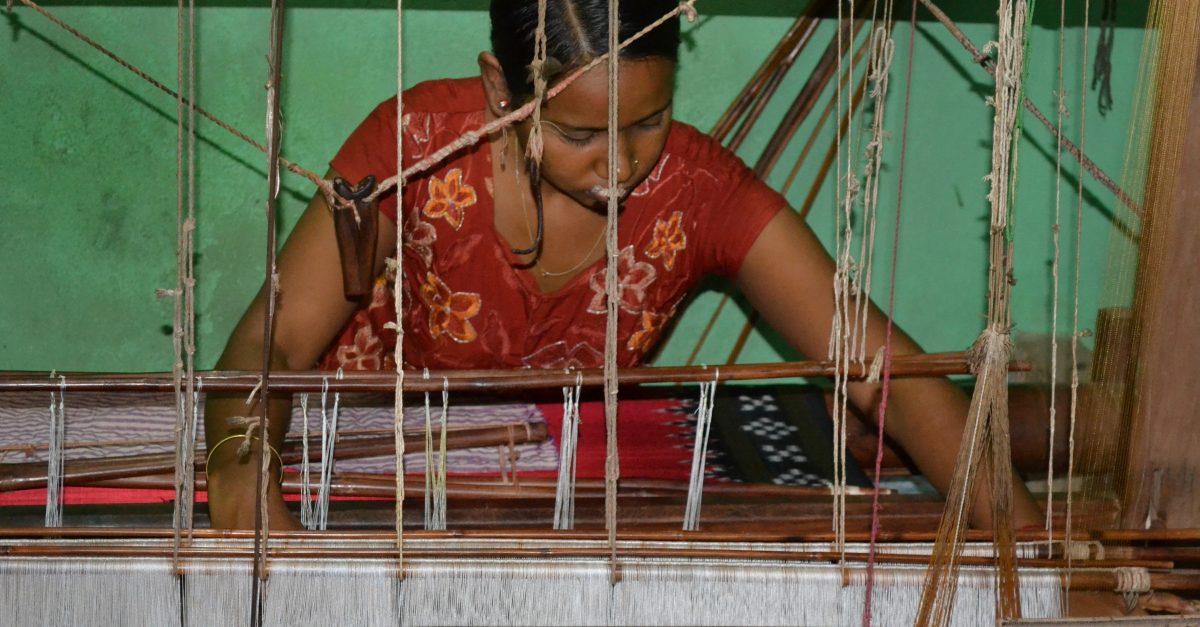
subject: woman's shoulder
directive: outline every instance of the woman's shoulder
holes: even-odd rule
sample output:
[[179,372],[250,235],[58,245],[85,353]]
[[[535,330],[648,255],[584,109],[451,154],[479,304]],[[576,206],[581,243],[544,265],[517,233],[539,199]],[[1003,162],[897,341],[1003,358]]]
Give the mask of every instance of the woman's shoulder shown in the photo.
[[735,154],[723,146],[716,140],[688,123],[677,121],[673,121],[663,153],[676,161],[678,166],[686,165],[691,168],[698,168],[718,173],[744,175],[749,171],[744,162]]

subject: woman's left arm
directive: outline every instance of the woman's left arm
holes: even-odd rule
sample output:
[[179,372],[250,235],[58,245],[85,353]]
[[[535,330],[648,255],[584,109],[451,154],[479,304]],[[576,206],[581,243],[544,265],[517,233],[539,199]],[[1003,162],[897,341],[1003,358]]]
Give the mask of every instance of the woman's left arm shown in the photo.
[[[810,228],[791,210],[783,210],[768,223],[746,255],[737,278],[738,285],[769,324],[795,348],[812,359],[825,356],[834,313],[833,280],[836,266]],[[959,388],[945,378],[891,380],[885,431],[907,451],[920,470],[943,495],[949,489],[970,403]],[[1041,512],[1022,482],[1014,475],[1014,522],[1016,527],[1042,524]],[[851,383],[848,392],[851,402],[867,415],[875,416],[881,392],[881,384]],[[869,309],[865,354],[872,357],[885,340],[886,318],[873,304]],[[977,527],[991,527],[990,491],[982,481],[970,521]],[[894,326],[892,338],[892,355],[919,354],[921,349],[904,333]]]

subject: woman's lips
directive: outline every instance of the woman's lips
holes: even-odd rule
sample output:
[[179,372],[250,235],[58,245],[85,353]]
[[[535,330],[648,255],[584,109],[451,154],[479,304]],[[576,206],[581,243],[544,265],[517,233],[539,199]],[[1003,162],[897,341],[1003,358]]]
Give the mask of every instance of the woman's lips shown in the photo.
[[[607,203],[609,196],[609,189],[607,186],[598,184],[592,187],[589,191],[589,195],[601,203]],[[618,196],[618,201],[622,200],[629,194],[629,190],[627,188],[618,186],[616,189]]]

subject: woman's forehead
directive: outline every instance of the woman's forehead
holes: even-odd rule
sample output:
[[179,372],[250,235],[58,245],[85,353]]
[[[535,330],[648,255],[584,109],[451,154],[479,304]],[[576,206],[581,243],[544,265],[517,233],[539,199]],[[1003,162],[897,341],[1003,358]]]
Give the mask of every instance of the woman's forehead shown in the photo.
[[[622,127],[648,117],[668,106],[673,96],[675,64],[669,60],[660,58],[622,60],[619,69],[619,122]],[[606,128],[608,119],[608,67],[603,62],[585,73],[544,106],[543,118],[563,126],[594,129]]]

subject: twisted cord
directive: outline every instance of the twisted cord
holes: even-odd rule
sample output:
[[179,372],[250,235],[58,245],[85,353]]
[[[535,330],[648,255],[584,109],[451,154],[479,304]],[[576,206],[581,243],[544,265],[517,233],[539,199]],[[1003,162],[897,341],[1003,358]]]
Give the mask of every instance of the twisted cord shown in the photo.
[[618,377],[617,372],[618,310],[618,233],[617,224],[619,208],[619,138],[617,133],[619,101],[619,56],[612,53],[617,50],[619,22],[619,0],[609,0],[608,13],[608,60],[607,181],[606,243],[607,259],[605,278],[606,306],[606,323],[604,365],[604,399],[606,438],[605,490],[605,514],[610,554],[610,578],[615,583],[619,576],[616,563],[617,487],[619,476],[619,464],[617,432],[617,414]]

